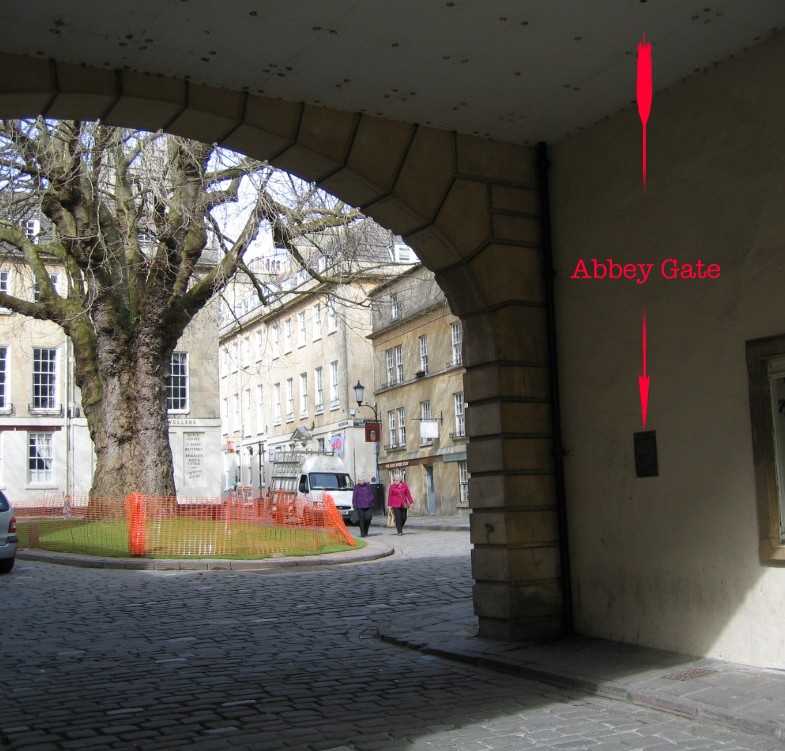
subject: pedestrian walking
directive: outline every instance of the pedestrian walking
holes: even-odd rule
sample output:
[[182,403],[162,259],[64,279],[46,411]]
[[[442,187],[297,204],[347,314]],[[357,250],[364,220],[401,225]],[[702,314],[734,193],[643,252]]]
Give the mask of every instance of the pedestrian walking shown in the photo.
[[372,486],[367,483],[364,477],[360,477],[353,489],[352,504],[357,513],[357,523],[360,529],[360,533],[361,537],[366,537],[372,520],[374,499]]
[[393,511],[397,533],[400,536],[407,519],[408,510],[414,503],[410,490],[407,484],[400,475],[397,475],[390,486],[388,494],[388,500],[387,504]]

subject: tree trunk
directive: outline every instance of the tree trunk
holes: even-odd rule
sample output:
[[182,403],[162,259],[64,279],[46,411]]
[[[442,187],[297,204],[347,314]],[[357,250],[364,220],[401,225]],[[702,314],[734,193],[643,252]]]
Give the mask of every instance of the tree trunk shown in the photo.
[[[132,492],[155,496],[175,496],[175,491],[165,398],[165,389],[155,377],[139,371],[128,374],[121,374],[105,384],[106,395],[102,413],[98,418],[103,422],[97,431],[92,431],[96,455],[96,465],[90,497],[123,497]],[[163,396],[164,406],[160,406],[160,392]]]
[[134,491],[144,495],[175,498],[175,487],[168,427],[166,379],[170,354],[159,336],[153,344],[148,337],[142,344],[139,337],[125,349],[117,340],[98,340],[95,360],[79,361],[87,355],[75,347],[77,382],[82,390],[82,404],[95,449],[96,463],[90,495],[92,505],[103,503],[102,499],[123,498]]

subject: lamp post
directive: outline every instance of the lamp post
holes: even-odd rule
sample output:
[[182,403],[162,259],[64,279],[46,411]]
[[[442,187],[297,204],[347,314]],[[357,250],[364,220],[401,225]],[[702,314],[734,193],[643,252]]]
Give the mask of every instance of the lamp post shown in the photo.
[[379,427],[379,432],[378,439],[375,443],[375,455],[376,477],[376,482],[381,483],[379,464],[379,444],[381,436],[380,426],[376,404],[363,403],[365,388],[358,379],[357,383],[353,388],[358,408],[367,407],[373,411],[374,417],[374,421]]

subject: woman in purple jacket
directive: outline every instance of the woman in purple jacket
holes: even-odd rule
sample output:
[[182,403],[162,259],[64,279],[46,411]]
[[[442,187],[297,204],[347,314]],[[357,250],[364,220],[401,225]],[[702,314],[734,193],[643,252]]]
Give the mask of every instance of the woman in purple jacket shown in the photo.
[[358,514],[358,525],[360,529],[361,538],[367,536],[370,525],[373,515],[373,506],[374,502],[373,493],[371,485],[367,483],[364,477],[360,477],[353,490],[352,503],[353,508],[357,510]]
[[402,529],[406,522],[408,508],[414,504],[414,502],[408,486],[400,475],[395,477],[389,488],[387,506],[393,509],[396,527],[398,535],[402,535]]

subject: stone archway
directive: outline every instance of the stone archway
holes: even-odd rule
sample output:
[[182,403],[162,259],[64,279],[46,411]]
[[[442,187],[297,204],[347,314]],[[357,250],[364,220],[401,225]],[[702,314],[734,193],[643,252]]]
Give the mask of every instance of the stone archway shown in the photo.
[[102,70],[39,59],[0,55],[0,112],[9,117],[43,115],[54,118],[100,119],[109,124],[154,131],[158,129],[223,146],[262,159],[320,185],[404,237],[436,276],[453,310],[464,321],[465,367],[464,392],[469,406],[468,421],[475,613],[479,616],[481,636],[509,639],[558,634],[567,627],[566,573],[561,563],[553,439],[548,333],[537,154],[534,149],[404,123],[196,85],[183,80],[129,71]]

